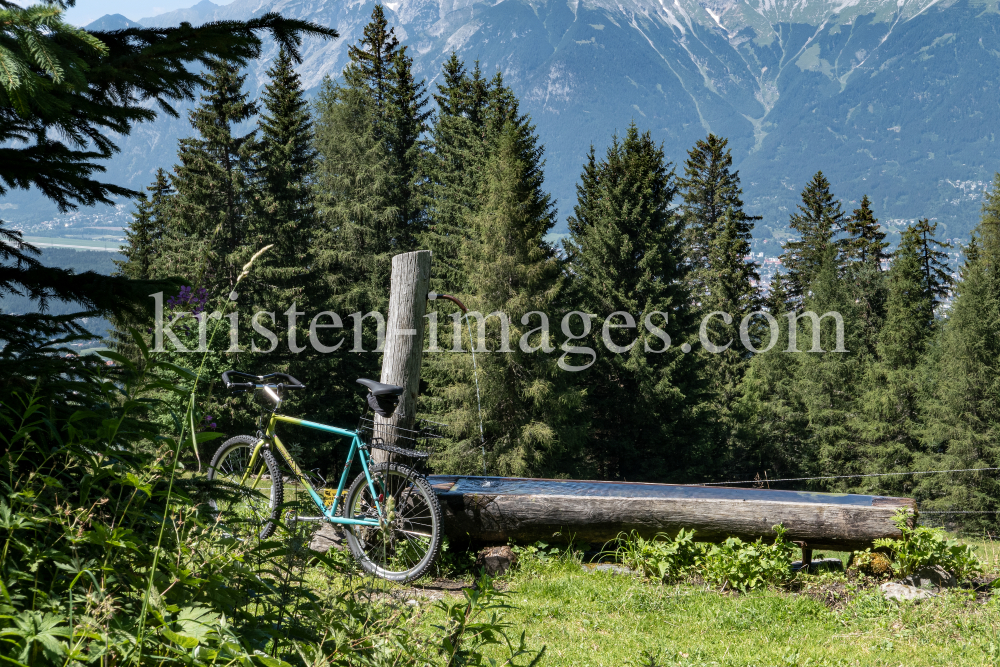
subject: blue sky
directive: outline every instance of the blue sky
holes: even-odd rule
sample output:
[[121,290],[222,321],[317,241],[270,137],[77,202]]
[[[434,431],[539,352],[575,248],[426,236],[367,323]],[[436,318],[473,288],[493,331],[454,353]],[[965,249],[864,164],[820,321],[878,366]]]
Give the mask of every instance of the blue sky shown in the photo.
[[[132,20],[136,20],[195,5],[200,0],[77,0],[76,6],[68,9],[65,15],[67,22],[80,26],[84,26],[106,14],[121,14]],[[230,0],[212,0],[215,4],[222,5],[229,4]],[[26,2],[20,4],[31,4]]]

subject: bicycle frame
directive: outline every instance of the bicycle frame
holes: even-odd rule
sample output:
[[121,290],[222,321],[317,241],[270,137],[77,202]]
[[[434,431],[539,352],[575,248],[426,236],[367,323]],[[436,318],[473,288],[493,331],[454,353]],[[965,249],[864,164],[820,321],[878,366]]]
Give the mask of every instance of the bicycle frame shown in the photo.
[[[320,510],[325,520],[331,523],[345,525],[361,525],[377,527],[381,526],[380,520],[362,519],[352,519],[334,516],[338,508],[355,454],[359,455],[360,463],[376,506],[377,516],[382,516],[376,491],[369,471],[368,456],[357,433],[349,430],[278,414],[272,412],[263,436],[254,446],[249,463],[240,484],[244,484],[255,463],[261,449],[273,445],[285,459],[298,479],[306,489],[313,501]],[[341,474],[335,498],[328,510],[321,498],[276,434],[275,429],[278,422],[284,422],[345,437],[351,438],[351,444],[345,465]],[[251,488],[255,488],[263,472],[263,468],[258,474]]]

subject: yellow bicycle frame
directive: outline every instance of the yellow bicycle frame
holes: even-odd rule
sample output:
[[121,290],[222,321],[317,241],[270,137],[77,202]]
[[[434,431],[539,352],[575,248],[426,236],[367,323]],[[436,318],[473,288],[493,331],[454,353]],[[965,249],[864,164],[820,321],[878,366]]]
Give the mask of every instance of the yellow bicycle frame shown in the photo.
[[[360,462],[376,507],[377,515],[381,517],[382,513],[375,488],[369,470],[367,452],[356,432],[327,425],[278,414],[272,413],[263,436],[254,446],[247,469],[241,481],[241,485],[245,484],[262,448],[275,447],[288,463],[296,477],[305,487],[327,521],[337,524],[350,525],[362,525],[379,527],[381,520],[363,519],[353,519],[335,516],[355,454],[359,455]],[[278,422],[284,422],[351,438],[351,444],[345,465],[342,471],[334,501],[328,510],[321,497],[303,473],[276,434],[275,429]],[[255,488],[263,472],[263,468],[258,474],[251,488]]]

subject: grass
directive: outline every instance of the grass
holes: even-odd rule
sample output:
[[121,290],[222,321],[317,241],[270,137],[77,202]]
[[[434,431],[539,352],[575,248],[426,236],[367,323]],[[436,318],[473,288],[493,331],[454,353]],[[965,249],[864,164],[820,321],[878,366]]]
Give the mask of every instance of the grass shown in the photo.
[[[576,558],[565,556],[553,559],[527,558],[510,574],[498,580],[497,586],[506,590],[512,607],[506,617],[515,636],[524,630],[529,647],[546,649],[541,665],[605,666],[636,665],[857,665],[861,666],[1000,665],[1000,599],[977,599],[969,590],[955,590],[919,604],[886,601],[875,587],[863,588],[850,584],[842,574],[799,576],[800,591],[765,590],[744,595],[722,594],[703,585],[689,584],[666,586],[626,575],[584,571]],[[423,605],[418,622],[429,625],[442,623],[441,612],[431,605]],[[987,568],[996,574],[997,552],[992,542],[981,542],[976,545],[984,556],[992,556]]]

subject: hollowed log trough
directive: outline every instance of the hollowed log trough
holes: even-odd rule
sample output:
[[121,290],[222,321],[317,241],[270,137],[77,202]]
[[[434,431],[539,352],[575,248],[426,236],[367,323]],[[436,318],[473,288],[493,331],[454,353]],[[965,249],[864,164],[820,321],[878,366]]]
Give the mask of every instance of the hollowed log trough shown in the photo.
[[914,520],[917,514],[915,501],[907,498],[730,487],[619,482],[430,475],[428,479],[442,504],[444,531],[451,539],[464,542],[549,541],[603,543],[631,530],[648,539],[659,533],[676,534],[680,528],[695,530],[697,541],[721,541],[732,535],[747,540],[774,538],[773,526],[780,523],[788,530],[786,538],[807,549],[858,550],[870,547],[875,539],[901,537],[893,517],[903,508]]

